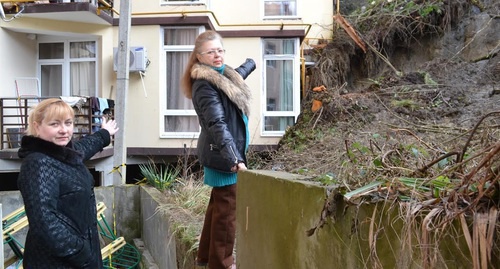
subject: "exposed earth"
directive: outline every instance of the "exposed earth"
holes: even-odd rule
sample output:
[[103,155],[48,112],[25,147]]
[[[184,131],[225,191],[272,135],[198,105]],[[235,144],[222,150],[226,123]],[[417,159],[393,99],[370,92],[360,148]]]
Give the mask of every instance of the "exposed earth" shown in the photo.
[[[277,151],[270,154],[266,162],[256,163],[254,168],[279,170],[306,175],[327,185],[334,184],[352,190],[375,180],[390,180],[396,177],[431,178],[443,175],[450,179],[462,179],[472,171],[500,140],[500,1],[402,1],[358,1],[358,6],[350,6],[352,13],[343,16],[363,43],[358,45],[343,27],[338,27],[334,32],[334,38],[315,50],[318,58],[314,67],[310,71],[308,91],[302,101],[302,112],[296,125],[287,130]],[[489,168],[495,169],[497,186],[500,152],[491,155]],[[479,155],[463,165],[463,158],[475,154]],[[477,177],[485,176],[488,171],[478,172]],[[444,158],[439,163],[431,164],[439,158]]]

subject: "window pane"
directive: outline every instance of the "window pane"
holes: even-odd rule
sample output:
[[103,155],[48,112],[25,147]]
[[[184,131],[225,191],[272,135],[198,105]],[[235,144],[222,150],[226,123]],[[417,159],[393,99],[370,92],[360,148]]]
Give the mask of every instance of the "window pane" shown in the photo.
[[164,45],[194,45],[194,43],[198,33],[198,30],[193,28],[185,28],[183,29],[165,29],[164,32]]
[[96,56],[96,46],[95,42],[71,42],[70,45],[70,58],[95,58]]
[[95,73],[96,75],[96,63],[93,61],[89,62],[72,62],[70,65],[70,80],[71,96],[94,96],[96,93],[95,83],[96,81]]
[[266,40],[265,43],[265,54],[268,55],[285,54],[289,54],[294,55],[295,53],[295,49],[294,40],[288,39],[284,39],[286,40]]
[[[165,98],[162,102],[166,106],[166,111],[164,115],[164,128],[163,132],[168,133],[198,133],[200,128],[198,123],[198,119],[194,111],[191,99],[186,98],[180,86],[180,81],[188,61],[195,42],[196,37],[199,33],[199,27],[186,28],[177,29],[169,28],[164,28],[163,39],[164,37],[165,69],[165,80],[166,90]],[[187,134],[168,134],[171,135],[180,135],[182,136]]]
[[64,43],[40,43],[39,46],[39,59],[63,59],[64,57]]
[[166,101],[167,105],[167,109],[194,109],[191,100],[185,97],[180,87],[180,79],[184,70],[186,65],[189,58],[190,52],[167,52],[167,66],[166,70],[167,88]]
[[199,132],[199,127],[198,120],[197,116],[165,116],[165,132]]
[[266,60],[266,103],[267,111],[293,111],[293,65],[291,60]]
[[51,97],[62,96],[62,65],[41,65],[41,92],[42,96]]
[[294,124],[294,117],[265,117],[265,122],[264,131],[285,131],[288,126],[293,126]]
[[295,1],[265,1],[265,16],[293,16],[297,14],[296,11],[296,5]]

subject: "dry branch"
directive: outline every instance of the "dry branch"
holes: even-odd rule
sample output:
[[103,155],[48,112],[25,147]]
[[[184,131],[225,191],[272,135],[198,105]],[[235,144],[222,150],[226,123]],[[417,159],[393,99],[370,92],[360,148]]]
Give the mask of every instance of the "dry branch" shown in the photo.
[[341,26],[353,40],[363,51],[365,54],[366,52],[366,47],[364,43],[360,37],[358,35],[355,30],[350,24],[341,14],[338,14],[333,16],[333,17],[337,23],[341,25]]

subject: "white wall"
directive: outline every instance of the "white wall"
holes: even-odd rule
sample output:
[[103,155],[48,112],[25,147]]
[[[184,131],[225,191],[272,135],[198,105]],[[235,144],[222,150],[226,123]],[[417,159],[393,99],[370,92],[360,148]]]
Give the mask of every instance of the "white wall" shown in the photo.
[[33,77],[36,72],[36,60],[35,55],[36,41],[34,40],[28,39],[26,34],[14,32],[0,28],[0,56],[1,66],[0,79],[1,83],[0,88],[0,97],[16,97],[15,84],[14,79],[18,77]]

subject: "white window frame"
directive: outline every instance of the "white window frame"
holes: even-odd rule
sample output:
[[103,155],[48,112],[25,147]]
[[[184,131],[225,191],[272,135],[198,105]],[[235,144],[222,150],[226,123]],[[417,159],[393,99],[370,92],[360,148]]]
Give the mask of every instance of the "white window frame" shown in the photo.
[[[294,117],[294,124],[295,124],[300,113],[300,44],[298,38],[267,38],[269,39],[262,39],[262,51],[264,67],[263,70],[263,82],[261,98],[262,102],[261,134],[262,136],[275,137],[284,135],[285,131],[265,131],[265,117]],[[293,71],[293,91],[292,95],[293,101],[293,107],[292,111],[267,111],[267,76],[267,60],[288,60],[292,61]],[[289,40],[294,39],[294,54],[266,54],[265,40]]]
[[[299,1],[301,0],[262,0],[261,4],[262,12],[261,12],[263,20],[269,20],[288,19],[296,19],[300,18],[299,13]],[[296,12],[296,14],[294,15],[287,15],[271,16],[267,16],[265,13],[265,6],[266,2],[295,2]]]
[[[62,65],[62,91],[61,96],[71,96],[71,87],[70,74],[71,70],[70,68],[72,62],[95,62],[95,70],[94,93],[90,93],[90,96],[98,96],[99,63],[98,59],[100,59],[99,46],[99,42],[97,39],[89,38],[61,39],[60,37],[40,37],[37,43],[37,50],[40,43],[64,43],[64,54],[63,59],[39,59],[39,52],[37,52],[37,77],[41,82],[41,69],[42,65]],[[95,58],[71,59],[70,56],[70,43],[74,42],[95,42],[96,46]]]
[[163,6],[170,5],[178,5],[189,6],[198,5],[202,5],[209,4],[207,3],[211,0],[177,0],[179,1],[171,0],[160,0],[160,4]]
[[197,132],[165,132],[165,117],[170,116],[197,116],[197,115],[194,109],[190,110],[168,109],[166,101],[167,97],[167,88],[166,82],[167,78],[165,77],[167,65],[167,61],[166,52],[192,52],[194,48],[194,43],[191,45],[164,45],[164,29],[197,29],[199,34],[205,31],[204,26],[185,26],[181,27],[160,27],[160,39],[161,57],[162,61],[160,70],[161,74],[160,79],[161,83],[160,90],[160,105],[161,111],[159,127],[160,138],[198,138],[201,130],[201,126]]

